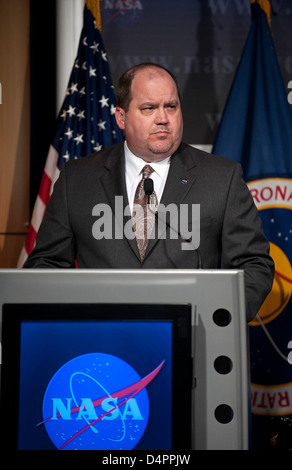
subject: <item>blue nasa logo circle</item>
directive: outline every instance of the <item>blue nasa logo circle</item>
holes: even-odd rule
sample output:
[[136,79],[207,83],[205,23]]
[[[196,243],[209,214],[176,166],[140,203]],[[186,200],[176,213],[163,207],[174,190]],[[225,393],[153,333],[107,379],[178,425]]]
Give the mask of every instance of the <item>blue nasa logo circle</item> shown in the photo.
[[102,353],[90,353],[75,358],[63,365],[52,378],[46,390],[43,401],[43,422],[50,438],[57,449],[64,450],[131,450],[136,446],[142,437],[148,424],[149,412],[149,398],[143,381],[136,371],[125,361],[115,356]]

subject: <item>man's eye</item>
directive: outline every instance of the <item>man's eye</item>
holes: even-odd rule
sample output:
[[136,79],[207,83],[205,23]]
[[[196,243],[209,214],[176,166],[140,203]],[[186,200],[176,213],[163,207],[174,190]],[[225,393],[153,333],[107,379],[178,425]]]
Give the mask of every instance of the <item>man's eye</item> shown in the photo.
[[148,106],[143,108],[142,107],[142,112],[147,114],[152,112],[154,109],[152,106]]

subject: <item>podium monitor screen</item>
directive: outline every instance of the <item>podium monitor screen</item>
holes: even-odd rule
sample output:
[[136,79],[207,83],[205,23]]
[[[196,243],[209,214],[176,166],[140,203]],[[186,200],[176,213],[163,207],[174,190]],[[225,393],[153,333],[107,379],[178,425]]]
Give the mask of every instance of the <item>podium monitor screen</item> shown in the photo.
[[5,429],[2,428],[2,443],[11,450],[154,450],[191,449],[191,399],[192,377],[191,354],[191,305],[113,304],[8,304],[3,305],[1,413]]

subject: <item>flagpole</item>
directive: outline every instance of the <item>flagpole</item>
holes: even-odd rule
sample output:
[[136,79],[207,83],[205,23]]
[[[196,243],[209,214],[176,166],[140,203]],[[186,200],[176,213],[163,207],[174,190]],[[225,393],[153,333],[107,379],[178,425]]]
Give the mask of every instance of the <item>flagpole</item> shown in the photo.
[[79,39],[83,24],[83,18],[84,0],[57,0],[56,9],[56,41],[57,45],[56,56],[56,108],[58,113],[62,104],[73,64],[76,57]]

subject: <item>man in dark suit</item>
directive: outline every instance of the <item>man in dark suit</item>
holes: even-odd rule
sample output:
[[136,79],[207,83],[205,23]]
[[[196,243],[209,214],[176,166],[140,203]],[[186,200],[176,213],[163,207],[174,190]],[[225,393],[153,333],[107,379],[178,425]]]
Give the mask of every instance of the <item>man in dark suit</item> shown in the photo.
[[[209,154],[182,143],[183,123],[179,91],[175,77],[168,70],[153,64],[139,64],[122,75],[117,90],[116,121],[125,134],[125,142],[80,159],[68,162],[63,168],[57,181],[37,237],[36,246],[25,264],[24,268],[73,268],[76,262],[79,268],[178,269],[196,269],[200,256],[204,269],[243,269],[245,274],[247,322],[254,317],[272,286],[274,264],[269,255],[269,244],[262,231],[261,222],[249,191],[243,180],[241,166],[231,160]],[[151,179],[155,186],[150,191],[158,203],[156,223],[159,227],[160,207],[178,208],[158,231],[154,229],[144,255],[140,256],[132,227],[132,214],[135,209],[134,198],[137,185],[141,179],[142,168],[148,164],[152,167]],[[192,237],[188,247],[183,240],[183,226]],[[199,208],[199,220],[194,216],[193,207]]]

